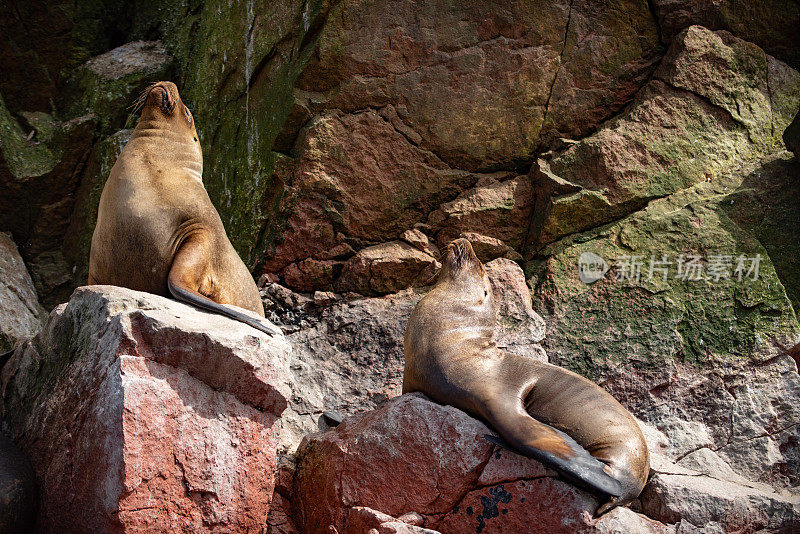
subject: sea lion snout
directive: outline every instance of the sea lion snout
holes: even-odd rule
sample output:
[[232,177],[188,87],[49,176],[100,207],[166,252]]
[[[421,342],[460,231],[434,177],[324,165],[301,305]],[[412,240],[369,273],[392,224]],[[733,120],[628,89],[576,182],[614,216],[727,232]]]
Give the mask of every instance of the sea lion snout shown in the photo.
[[446,252],[444,266],[449,272],[450,276],[456,276],[470,267],[477,268],[482,272],[483,266],[475,254],[470,242],[466,239],[460,238],[451,242],[448,246]]
[[158,107],[164,115],[170,116],[175,112],[176,104],[180,101],[180,97],[177,88],[174,83],[167,81],[162,81],[154,84],[148,89],[147,102]]

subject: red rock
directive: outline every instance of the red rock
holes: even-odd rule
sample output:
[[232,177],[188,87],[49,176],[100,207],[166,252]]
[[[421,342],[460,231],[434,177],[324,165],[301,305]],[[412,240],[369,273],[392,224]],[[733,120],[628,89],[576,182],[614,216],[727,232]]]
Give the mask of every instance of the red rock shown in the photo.
[[463,232],[459,237],[469,240],[477,257],[484,263],[502,257],[514,260],[523,260],[522,256],[505,243],[499,239],[487,236],[474,232]]
[[657,27],[646,5],[640,2],[576,1],[547,2],[511,1],[498,5],[470,1],[456,4],[439,1],[421,3],[404,0],[400,2],[347,0],[334,10],[320,36],[315,58],[297,82],[298,88],[328,95],[324,107],[349,112],[392,105],[395,112],[385,112],[387,123],[403,122],[399,129],[409,142],[431,151],[452,166],[472,171],[513,165],[530,158],[545,137],[583,134],[622,107],[645,79],[659,50]]
[[278,272],[291,263],[308,258],[322,259],[330,256],[330,252],[342,246],[344,237],[374,243],[396,239],[404,231],[420,221],[439,204],[475,182],[478,178],[466,172],[451,169],[433,154],[414,146],[384,118],[372,110],[364,112],[344,115],[332,111],[314,119],[297,143],[296,150],[298,155],[293,164],[283,171],[287,189],[280,210],[287,219],[281,242],[264,264],[265,271]]
[[521,246],[528,229],[534,200],[530,177],[526,176],[507,177],[508,173],[500,173],[497,178],[507,178],[499,182],[492,177],[485,183],[462,193],[455,200],[443,204],[428,216],[428,223],[436,232],[436,242],[442,248],[462,234],[471,232],[499,240],[512,248]]
[[280,415],[287,404],[288,393],[286,361],[290,350],[283,336],[268,337],[245,325],[162,297],[108,286],[77,289],[69,303],[56,307],[42,333],[16,352],[2,373],[3,415],[16,442],[32,461],[42,493],[38,523],[42,532],[85,531],[262,532],[272,495]]
[[423,527],[444,533],[507,532],[543,533],[612,532],[615,525],[628,525],[628,532],[667,532],[669,528],[629,511],[612,511],[614,522],[591,517],[598,504],[593,496],[557,479],[538,462],[492,446],[483,437],[490,429],[456,408],[434,404],[418,393],[393,399],[374,411],[350,417],[334,430],[307,436],[300,445],[294,486],[293,517],[301,531],[309,534],[326,533],[332,528],[339,532],[367,532],[369,528],[382,532],[421,532],[388,518],[413,513],[423,518]]
[[539,344],[545,337],[545,323],[541,316],[533,310],[531,294],[522,269],[517,263],[505,258],[499,258],[484,265],[492,287],[497,309],[497,319],[494,340],[499,347],[516,354],[532,357],[541,361],[548,361],[545,352]]
[[395,517],[413,511],[423,515],[448,512],[459,498],[476,480],[484,463],[488,460],[492,446],[481,437],[488,429],[459,410],[434,404],[417,395],[404,395],[369,413],[349,417],[333,431],[307,436],[300,445],[294,490],[293,515],[298,526],[309,534],[326,532],[329,524],[343,531],[347,510],[354,505],[367,506]]
[[407,243],[417,248],[421,251],[437,259],[441,259],[441,253],[437,247],[431,243],[427,235],[425,235],[418,227],[413,229],[407,230],[401,235],[401,239]]
[[393,241],[363,249],[348,261],[336,286],[337,291],[355,291],[359,293],[371,295],[393,293],[409,287],[429,285],[440,267],[440,263],[431,256],[404,242]]
[[308,258],[299,262],[290,264],[281,273],[287,286],[288,286],[300,291],[311,292],[318,288],[324,288],[330,286],[342,269],[343,263],[338,261],[324,260],[319,260],[312,258]]
[[369,508],[357,506],[350,509],[347,519],[345,529],[343,534],[359,534],[376,532],[380,534],[437,534],[436,532],[392,517],[388,515]]

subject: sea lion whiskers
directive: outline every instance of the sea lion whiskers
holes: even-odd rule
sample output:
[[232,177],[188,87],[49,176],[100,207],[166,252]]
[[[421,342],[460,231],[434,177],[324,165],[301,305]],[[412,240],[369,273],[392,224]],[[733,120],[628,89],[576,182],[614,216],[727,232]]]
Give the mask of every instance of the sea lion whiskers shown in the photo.
[[150,92],[159,82],[153,82],[146,87],[137,97],[133,103],[128,108],[131,109],[131,113],[134,114],[140,110],[143,106]]

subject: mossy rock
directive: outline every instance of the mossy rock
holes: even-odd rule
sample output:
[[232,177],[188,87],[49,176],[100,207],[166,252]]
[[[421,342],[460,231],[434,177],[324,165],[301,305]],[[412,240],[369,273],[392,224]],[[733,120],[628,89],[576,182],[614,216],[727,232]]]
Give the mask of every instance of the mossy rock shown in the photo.
[[[545,248],[540,257],[526,265],[537,309],[548,321],[550,333],[545,343],[552,362],[597,379],[631,362],[645,368],[656,369],[668,360],[700,366],[707,361],[745,361],[775,341],[790,346],[800,335],[798,320],[770,255],[776,249],[768,249],[732,219],[728,209],[745,191],[749,172],[729,174],[712,183],[702,183],[653,202],[644,209],[617,222],[565,238]],[[579,279],[578,260],[584,252],[600,255],[612,268],[599,280],[588,285]],[[702,257],[703,279],[677,279],[677,262],[680,255]],[[629,276],[617,281],[627,257],[640,256],[642,276],[638,281]],[[736,275],[739,257],[744,257],[745,272],[752,266],[751,258],[760,257],[757,278]],[[723,263],[721,256],[729,256],[729,276],[716,280],[708,266]],[[665,258],[669,264],[654,264],[653,276],[648,280],[650,263]],[[666,280],[658,267],[668,267]],[[748,207],[740,204],[740,212]]]
[[59,158],[58,153],[53,151],[47,144],[39,143],[23,131],[19,124],[6,107],[0,94],[0,155],[1,161],[14,178],[19,179],[46,174],[52,170],[58,162]]
[[204,183],[235,248],[250,267],[254,265],[274,238],[267,229],[276,187],[281,187],[273,178],[276,155],[272,150],[273,143],[294,104],[294,81],[307,63],[313,48],[319,23],[326,15],[329,4],[320,0],[305,3],[295,0],[267,3],[253,1],[233,3],[222,0],[205,2],[170,1],[142,6],[132,24],[134,36],[143,38],[155,32],[160,33],[168,51],[176,58],[177,82],[184,101],[193,111],[204,156]]
[[127,122],[133,119],[130,115],[137,96],[152,82],[171,79],[173,75],[173,60],[160,41],[137,41],[123,45],[88,61],[73,72],[62,95],[61,101],[65,109],[64,116],[76,116],[92,111],[98,118],[99,134],[107,134],[125,126]]

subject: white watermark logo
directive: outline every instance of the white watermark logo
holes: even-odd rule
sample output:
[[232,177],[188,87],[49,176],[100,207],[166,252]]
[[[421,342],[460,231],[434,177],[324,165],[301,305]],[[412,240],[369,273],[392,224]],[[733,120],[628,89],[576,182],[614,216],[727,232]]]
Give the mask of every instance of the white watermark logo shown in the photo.
[[588,284],[592,283],[604,277],[609,269],[608,263],[600,256],[591,252],[583,252],[579,258],[579,276],[581,281]]
[[665,282],[670,278],[683,281],[712,281],[717,282],[721,280],[754,281],[758,279],[761,260],[760,253],[754,256],[736,255],[711,255],[705,257],[694,254],[681,254],[672,258],[664,254],[660,256],[628,255],[619,256],[611,265],[601,256],[592,252],[583,252],[578,259],[579,277],[582,282],[590,284],[603,278],[608,272],[613,270],[613,280],[621,282],[637,283],[644,281],[659,280]]

